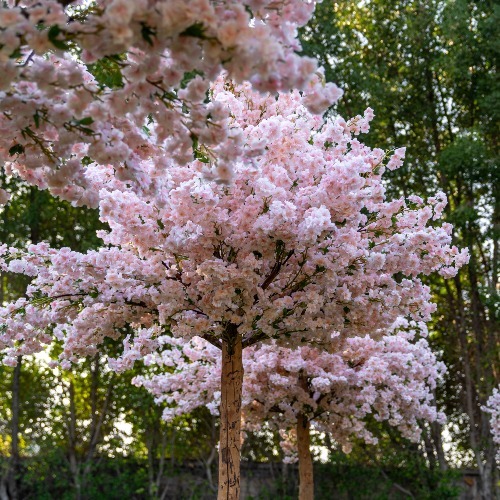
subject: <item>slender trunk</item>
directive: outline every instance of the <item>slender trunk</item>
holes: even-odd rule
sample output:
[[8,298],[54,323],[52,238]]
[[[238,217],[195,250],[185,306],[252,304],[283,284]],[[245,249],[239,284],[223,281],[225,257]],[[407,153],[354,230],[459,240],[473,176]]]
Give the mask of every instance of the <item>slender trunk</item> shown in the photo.
[[463,299],[462,291],[462,287],[459,273],[454,279],[456,287],[459,322],[459,341],[462,351],[465,382],[465,388],[466,411],[469,418],[469,425],[470,431],[469,435],[470,445],[475,457],[481,481],[484,476],[484,468],[479,446],[479,442],[478,429],[476,424],[475,411],[476,407],[474,382],[472,376],[471,363],[467,338],[467,333],[465,324],[464,311],[466,310]]
[[80,465],[79,466],[77,455],[76,419],[77,419],[76,413],[75,394],[74,385],[72,380],[69,381],[69,397],[70,411],[68,427],[69,449],[68,449],[70,469],[73,478],[73,482],[75,490],[75,499],[80,500],[81,498]]
[[240,434],[243,372],[242,355],[242,341],[235,325],[230,325],[223,340],[222,349],[221,393],[220,414],[219,472],[218,493],[218,500],[238,500],[240,496],[240,458],[241,438]]
[[0,500],[10,500],[8,494],[7,489],[7,485],[6,478],[2,476],[0,479]]
[[494,477],[495,461],[495,448],[492,442],[485,444],[485,451],[484,470],[482,479],[481,490],[482,500],[488,500],[496,498],[495,491],[495,484],[493,481]]
[[152,431],[151,434],[146,438],[146,442],[148,465],[148,491],[151,498],[155,497],[154,472],[154,442]]
[[[444,451],[443,447],[442,438],[442,425],[437,422],[432,422],[430,425],[430,436],[435,448],[437,458],[440,470],[445,471],[448,469],[448,465]],[[433,395],[434,405],[438,406],[436,394],[436,388],[433,391]]]
[[314,496],[313,462],[310,447],[310,423],[307,417],[300,412],[297,419],[297,438],[299,467],[299,500],[313,500]]
[[82,487],[84,482],[89,475],[91,471],[92,466],[95,453],[96,453],[97,447],[101,439],[101,430],[105,420],[108,416],[109,405],[111,404],[114,386],[113,382],[114,380],[114,373],[109,380],[107,389],[104,401],[97,419],[93,420],[87,453],[84,460]]
[[445,455],[443,447],[442,438],[442,426],[437,422],[433,422],[431,425],[431,433],[438,459],[439,466],[442,471],[448,470],[448,464]]
[[212,472],[212,464],[214,461],[216,457],[216,449],[212,448],[210,453],[207,459],[203,461],[203,463],[208,483],[210,487],[214,492],[216,488],[214,484]]
[[[156,490],[157,494],[159,494],[164,473],[164,468],[166,455],[167,437],[167,429],[164,427],[162,431],[160,427],[161,438],[160,449],[160,455],[157,474],[156,479]],[[172,432],[171,447],[170,460],[171,464],[172,474],[173,475],[175,455],[175,426],[172,426]]]
[[[310,449],[310,423],[309,419],[304,413],[300,412],[297,416],[297,440],[299,467],[299,500],[313,500],[314,496],[314,488],[313,465],[312,457]],[[302,370],[298,380],[299,386],[307,393],[309,393],[309,387],[307,378]]]
[[22,356],[17,356],[17,364],[14,368],[12,386],[12,408],[11,431],[11,453],[8,480],[8,487],[11,500],[18,500],[17,478],[19,470],[19,428],[20,406],[20,380],[22,361]]
[[422,436],[424,443],[425,448],[425,452],[429,465],[430,470],[436,470],[436,459],[434,451],[435,451],[432,440],[431,439],[430,434],[426,426],[423,426],[422,431]]
[[205,468],[207,479],[211,490],[215,492],[217,489],[217,485],[213,479],[212,469],[212,465],[217,457],[217,436],[216,419],[212,414],[207,417],[210,433],[210,451],[209,456],[205,459],[203,459],[203,463]]

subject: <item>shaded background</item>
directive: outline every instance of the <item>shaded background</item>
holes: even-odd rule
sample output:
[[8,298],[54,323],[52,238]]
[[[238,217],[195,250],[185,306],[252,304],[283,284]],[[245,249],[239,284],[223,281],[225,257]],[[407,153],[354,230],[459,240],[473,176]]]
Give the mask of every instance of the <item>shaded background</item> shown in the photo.
[[[376,115],[370,133],[361,137],[366,144],[387,149],[407,146],[405,166],[386,175],[391,196],[415,194],[430,196],[440,188],[450,199],[445,218],[454,225],[455,245],[469,248],[471,260],[452,281],[434,277],[430,283],[438,309],[431,325],[431,346],[448,367],[447,379],[436,389],[435,400],[448,419],[447,425],[424,425],[421,443],[409,443],[383,423],[370,422],[380,441],[376,447],[357,443],[348,457],[326,436],[317,436],[316,498],[383,499],[401,498],[436,499],[456,498],[465,491],[484,499],[494,498],[499,477],[494,464],[494,450],[486,414],[479,410],[499,380],[499,294],[500,180],[498,157],[500,90],[496,71],[500,44],[498,33],[500,4],[489,0],[360,0],[324,0],[311,23],[301,33],[305,53],[320,59],[328,79],[345,89],[344,97],[329,113],[352,117],[372,106]],[[89,359],[69,372],[51,371],[41,358],[22,358],[15,369],[0,365],[0,499],[84,499],[215,498],[217,421],[203,409],[167,425],[161,419],[162,410],[143,389],[131,386],[130,379],[141,372],[141,367],[123,375],[111,374],[101,358]],[[55,247],[67,246],[81,251],[98,246],[95,230],[101,226],[95,211],[74,208],[14,179],[3,179],[13,194],[13,201],[0,212],[0,240],[14,246],[45,240]],[[282,465],[277,436],[270,433],[247,436],[243,450],[247,498],[296,498],[296,468]],[[0,299],[7,302],[23,294],[27,282],[5,273],[1,274]],[[117,84],[107,68],[94,65],[90,70],[110,85]],[[106,347],[111,354],[120,347],[110,342]]]

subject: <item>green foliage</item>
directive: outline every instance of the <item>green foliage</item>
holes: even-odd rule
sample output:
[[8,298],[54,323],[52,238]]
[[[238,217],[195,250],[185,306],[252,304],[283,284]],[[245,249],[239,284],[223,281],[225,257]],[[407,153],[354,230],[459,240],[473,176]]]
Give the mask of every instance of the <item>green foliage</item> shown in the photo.
[[[442,188],[450,200],[444,217],[455,225],[453,236],[457,245],[470,248],[471,262],[456,279],[447,281],[435,277],[429,282],[439,308],[432,322],[430,339],[435,351],[446,363],[450,373],[436,392],[436,399],[449,418],[456,466],[475,466],[466,402],[465,365],[470,366],[479,455],[485,457],[491,448],[487,426],[478,409],[498,379],[493,369],[499,362],[500,302],[497,289],[500,230],[500,180],[498,154],[500,95],[497,73],[499,47],[499,6],[491,0],[374,0],[359,2],[342,0],[319,3],[313,22],[300,31],[305,53],[319,58],[326,71],[327,80],[336,82],[346,91],[336,110],[348,118],[371,106],[377,114],[369,134],[361,138],[367,145],[391,149],[407,145],[407,160],[400,170],[385,173],[390,182],[387,187],[392,196],[418,194],[425,197]],[[22,359],[20,389],[20,446],[22,466],[18,472],[23,499],[75,499],[75,474],[69,464],[72,455],[80,471],[89,464],[88,478],[81,474],[87,499],[141,499],[161,497],[161,490],[155,483],[162,459],[164,481],[182,474],[176,465],[196,463],[197,478],[185,475],[187,498],[213,498],[208,472],[215,478],[217,430],[216,420],[204,409],[166,424],[161,417],[163,410],[144,389],[133,386],[130,379],[145,368],[138,366],[129,373],[113,377],[104,366],[104,360],[88,359],[67,373],[52,372],[38,360]],[[349,456],[342,454],[326,437],[321,443],[330,449],[330,463],[315,465],[317,499],[382,499],[407,498],[408,492],[418,499],[457,498],[456,473],[439,470],[439,429],[428,429],[428,444],[411,445],[388,428],[372,421],[369,426],[379,439],[378,445],[369,447],[357,442]],[[104,229],[95,210],[71,206],[5,175],[1,182],[12,194],[12,201],[0,210],[0,232],[3,242],[22,249],[28,243],[47,241],[51,246],[86,251],[101,244],[94,231]],[[276,432],[247,433],[243,451],[244,460],[265,463],[276,472],[275,482],[264,485],[258,499],[296,498],[297,479],[294,467],[274,464],[283,458]],[[0,365],[0,471],[6,470],[11,438],[13,369]],[[127,58],[122,54],[104,58],[87,66],[102,89],[118,89],[124,85],[120,69]],[[0,278],[1,301],[22,297],[28,282],[3,272]],[[111,394],[93,457],[88,460],[92,424],[101,415],[109,390]],[[47,30],[54,49],[67,49],[67,34],[55,25]],[[212,159],[192,135],[194,157],[205,164]],[[185,30],[184,36],[206,39],[204,27],[196,23]],[[93,133],[91,116],[72,122],[82,133]],[[118,341],[106,340],[107,353],[113,357],[122,348]],[[87,15],[95,6],[74,7],[75,17]],[[144,25],[141,35],[148,44],[156,34]],[[24,152],[22,144],[13,144],[8,153],[13,157]],[[196,71],[184,74],[183,88],[197,75]],[[73,414],[75,435],[70,437],[69,427]],[[34,114],[36,128],[44,117]],[[83,163],[92,164],[92,159],[85,156]],[[143,132],[150,133],[147,122]],[[57,345],[51,355],[57,356]]]
[[87,65],[88,70],[95,78],[101,87],[105,87],[113,89],[120,88],[124,86],[121,70],[121,65],[125,59],[125,56],[113,55],[99,60],[95,63]]
[[[96,461],[91,470],[92,478],[85,490],[84,497],[90,500],[100,500],[145,499],[149,498],[145,489],[147,482],[147,468],[145,463],[132,458],[116,457],[111,460],[102,460]],[[75,495],[67,460],[59,448],[44,454],[40,454],[23,462],[23,479],[21,485],[21,495],[23,499],[49,500],[56,498],[63,500],[73,500]]]

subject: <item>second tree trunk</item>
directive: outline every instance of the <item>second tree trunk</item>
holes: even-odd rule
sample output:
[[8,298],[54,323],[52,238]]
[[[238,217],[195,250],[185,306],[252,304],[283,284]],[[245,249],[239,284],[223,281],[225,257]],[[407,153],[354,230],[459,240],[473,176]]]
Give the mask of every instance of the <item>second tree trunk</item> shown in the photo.
[[308,418],[300,412],[297,419],[297,439],[299,468],[299,500],[313,500],[314,496],[313,463],[310,448],[310,424]]

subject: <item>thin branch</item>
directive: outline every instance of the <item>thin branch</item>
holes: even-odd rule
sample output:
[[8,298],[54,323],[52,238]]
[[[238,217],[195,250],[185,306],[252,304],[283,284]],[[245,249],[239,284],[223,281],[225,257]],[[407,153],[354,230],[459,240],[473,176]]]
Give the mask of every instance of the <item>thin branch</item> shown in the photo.
[[222,344],[219,338],[214,335],[209,333],[206,333],[200,336],[206,340],[217,348],[222,349]]
[[281,269],[289,260],[294,254],[294,249],[288,252],[286,259],[282,261],[278,259],[274,265],[270,273],[260,287],[264,290],[268,288],[268,286],[272,283],[279,273]]
[[255,344],[260,341],[271,338],[268,335],[262,332],[256,332],[256,333],[243,341],[242,346],[244,348],[249,347]]

